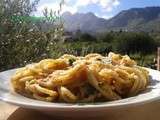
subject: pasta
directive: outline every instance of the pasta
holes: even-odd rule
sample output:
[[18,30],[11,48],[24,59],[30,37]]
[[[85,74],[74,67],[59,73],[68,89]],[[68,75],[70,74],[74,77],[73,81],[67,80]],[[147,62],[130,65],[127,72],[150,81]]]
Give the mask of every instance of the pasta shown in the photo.
[[83,57],[79,56],[68,55],[66,54],[57,59],[47,59],[43,60],[38,63],[34,63],[26,66],[17,70],[17,71],[12,77],[11,82],[13,87],[16,92],[25,96],[28,97],[39,100],[51,102],[65,102],[69,103],[84,102],[95,102],[117,100],[136,95],[142,91],[145,90],[149,82],[149,72],[144,68],[137,65],[136,62],[126,55],[124,56],[110,52],[107,56],[103,56],[99,54],[89,54]]

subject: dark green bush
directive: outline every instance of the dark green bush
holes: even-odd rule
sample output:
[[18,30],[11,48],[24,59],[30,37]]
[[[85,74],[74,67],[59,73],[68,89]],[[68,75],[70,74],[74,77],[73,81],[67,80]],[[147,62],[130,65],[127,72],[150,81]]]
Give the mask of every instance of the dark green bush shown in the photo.
[[126,54],[134,53],[132,54],[136,53],[140,53],[139,52],[143,54],[147,54],[151,53],[156,50],[156,45],[157,47],[156,43],[153,38],[148,35],[149,34],[143,33],[131,33],[125,32],[127,33],[122,33],[115,38],[113,45],[114,45],[114,49],[119,52],[122,53],[128,53]]

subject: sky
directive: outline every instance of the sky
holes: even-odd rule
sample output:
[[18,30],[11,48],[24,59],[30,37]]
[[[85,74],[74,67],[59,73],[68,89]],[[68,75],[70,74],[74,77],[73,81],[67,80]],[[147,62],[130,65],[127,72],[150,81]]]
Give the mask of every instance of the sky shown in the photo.
[[[64,4],[65,3],[63,6],[62,13],[68,11],[72,13],[73,14],[78,12],[81,13],[93,12],[96,16],[101,17],[107,19],[108,19],[114,16],[120,12],[120,11],[125,10],[132,8],[139,8],[151,6],[160,6],[160,0],[64,0]],[[35,12],[35,15],[38,16],[42,16],[42,12],[46,7],[53,10],[54,11],[58,9],[59,5],[59,4],[61,0],[40,0],[40,1],[37,7],[37,12]]]

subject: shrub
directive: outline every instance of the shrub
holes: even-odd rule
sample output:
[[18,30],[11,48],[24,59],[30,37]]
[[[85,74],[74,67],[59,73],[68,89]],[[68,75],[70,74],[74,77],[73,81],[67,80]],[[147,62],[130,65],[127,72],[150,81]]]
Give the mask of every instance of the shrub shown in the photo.
[[147,54],[151,53],[156,50],[156,43],[153,38],[148,35],[149,34],[143,33],[121,33],[120,35],[116,37],[113,45],[114,45],[115,50],[122,53],[128,53],[126,54],[134,53],[132,54],[136,53]]

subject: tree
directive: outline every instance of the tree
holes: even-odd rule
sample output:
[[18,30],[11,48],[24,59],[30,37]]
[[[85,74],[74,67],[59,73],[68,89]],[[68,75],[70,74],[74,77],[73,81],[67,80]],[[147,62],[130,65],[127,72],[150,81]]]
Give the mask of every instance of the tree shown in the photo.
[[[0,15],[0,66],[1,66],[0,70],[7,69],[22,65],[26,63],[27,60],[28,62],[33,59],[34,55],[34,54],[38,55],[43,51],[43,47],[39,47],[38,40],[40,40],[38,36],[40,35],[36,34],[38,35],[33,34],[36,32],[32,31],[30,30],[32,30],[30,26],[32,24],[31,21],[26,20],[23,18],[28,18],[32,12],[36,10],[36,5],[38,4],[39,0],[36,0],[32,2],[29,1],[31,0],[1,0],[0,3],[0,10],[1,8]],[[35,38],[37,41],[38,42],[35,42]],[[36,48],[35,45],[36,43],[37,43]]]
[[90,41],[95,42],[96,40],[97,39],[93,36],[87,33],[82,33],[79,38],[79,41],[83,41],[86,42]]
[[115,50],[121,53],[126,54],[134,54],[138,53],[140,54],[140,58],[142,62],[141,61],[142,66],[146,55],[151,53],[155,51],[157,46],[157,45],[154,39],[146,33],[129,33],[125,32],[127,33],[122,33],[118,36],[115,39],[113,46]]
[[115,36],[113,32],[108,32],[103,35],[101,35],[99,39],[103,42],[105,42],[109,43],[113,42]]
[[139,53],[139,52],[143,54],[147,54],[153,52],[156,48],[156,43],[153,38],[148,35],[149,34],[143,33],[123,33],[121,34],[115,38],[114,45],[114,47],[118,52],[130,54],[131,53]]
[[[0,40],[0,71],[2,70],[23,66],[26,64],[39,61],[45,58],[52,57],[50,52],[54,52],[55,56],[53,57],[57,57],[60,52],[61,54],[62,49],[61,45],[63,41],[64,37],[63,38],[64,30],[62,20],[60,14],[62,10],[62,5],[64,4],[64,0],[61,0],[59,7],[60,8],[55,11],[50,11],[46,8],[43,12],[44,18],[39,20],[43,20],[38,23],[38,25],[35,21],[31,13],[35,11],[39,0],[34,0],[32,3],[31,0],[1,0],[0,3]],[[50,29],[45,31],[41,27],[41,25],[47,26],[48,24],[50,27]],[[55,53],[55,50],[59,50],[58,51],[57,53]]]

